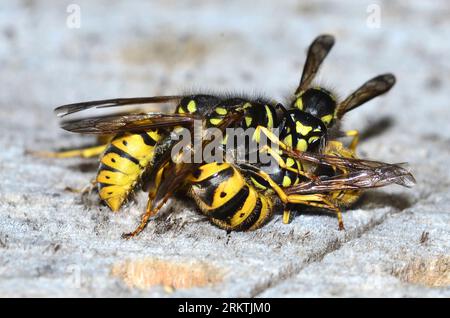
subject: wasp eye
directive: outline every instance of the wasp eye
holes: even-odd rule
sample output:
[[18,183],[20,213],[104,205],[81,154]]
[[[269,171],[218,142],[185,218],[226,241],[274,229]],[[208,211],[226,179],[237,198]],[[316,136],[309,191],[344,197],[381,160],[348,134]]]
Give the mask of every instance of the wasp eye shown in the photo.
[[[322,88],[310,88],[305,91],[295,103],[296,107],[298,105],[302,105],[302,110],[312,115],[317,118],[322,120],[327,127],[332,121],[336,106],[336,102],[332,94],[328,91]],[[298,101],[301,99],[301,102]]]

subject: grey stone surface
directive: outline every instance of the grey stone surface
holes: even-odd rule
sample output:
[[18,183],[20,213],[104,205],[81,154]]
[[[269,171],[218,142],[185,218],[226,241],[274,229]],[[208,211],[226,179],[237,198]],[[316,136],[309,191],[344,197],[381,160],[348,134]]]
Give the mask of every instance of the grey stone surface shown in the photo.
[[[393,296],[450,297],[450,176],[448,165],[450,142],[448,91],[450,79],[449,43],[445,32],[450,26],[450,10],[446,1],[380,2],[380,29],[367,26],[369,1],[319,2],[307,5],[289,1],[256,5],[250,1],[225,1],[213,4],[208,1],[177,2],[173,1],[75,1],[81,7],[81,29],[71,29],[66,26],[68,1],[10,1],[0,4],[0,176],[0,296],[188,296],[300,297],[305,296]],[[360,129],[364,135],[359,152],[361,156],[391,162],[408,161],[417,181],[417,186],[411,190],[393,187],[368,192],[358,204],[344,213],[346,232],[338,232],[336,219],[330,215],[300,215],[289,225],[282,225],[279,215],[263,229],[249,233],[227,233],[212,226],[196,212],[191,203],[175,198],[159,218],[150,224],[142,235],[131,241],[120,240],[120,234],[136,226],[145,203],[145,194],[116,214],[99,205],[95,197],[82,203],[79,195],[67,189],[84,187],[95,174],[95,162],[78,159],[50,160],[25,155],[25,150],[77,147],[92,142],[92,138],[66,133],[59,129],[52,110],[55,105],[84,100],[118,97],[170,94],[203,88],[218,91],[260,92],[281,99],[294,90],[299,78],[306,47],[315,36],[325,32],[334,34],[338,42],[319,73],[318,82],[334,89],[343,96],[374,75],[389,71],[397,75],[398,82],[389,95],[371,102],[348,115],[343,127]]]

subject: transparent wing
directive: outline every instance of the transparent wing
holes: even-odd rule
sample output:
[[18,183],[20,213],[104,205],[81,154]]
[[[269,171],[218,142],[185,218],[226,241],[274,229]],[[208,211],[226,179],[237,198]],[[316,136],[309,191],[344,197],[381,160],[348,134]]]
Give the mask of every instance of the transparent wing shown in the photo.
[[362,170],[330,177],[322,177],[314,180],[310,180],[288,188],[286,190],[286,194],[302,194],[325,193],[334,191],[366,189],[382,187],[392,184],[397,184],[408,187],[412,187],[415,183],[413,176],[406,170],[395,165],[388,165],[378,169]]
[[57,107],[54,111],[58,117],[64,117],[64,116],[92,108],[103,108],[124,106],[131,105],[141,104],[162,103],[172,103],[179,102],[184,96],[155,96],[153,97],[147,97],[125,98],[111,99],[92,101],[76,103],[64,105]]
[[[310,162],[319,165],[325,165],[334,167],[345,173],[340,177],[336,179],[334,184],[339,184],[349,186],[350,183],[357,188],[362,186],[366,182],[364,188],[379,187],[389,184],[398,184],[409,188],[415,184],[415,180],[411,173],[399,164],[391,164],[377,161],[349,158],[328,155],[297,151],[288,149],[282,151],[292,158],[302,161]],[[331,181],[333,177],[326,179]],[[322,181],[320,185],[324,184]]]
[[120,132],[135,131],[147,131],[151,129],[162,128],[168,128],[178,126],[191,126],[195,119],[199,119],[198,117],[188,114],[176,114],[154,113],[142,113],[140,114],[112,115],[65,121],[60,124],[62,128],[68,131],[79,133],[99,134],[103,135],[108,134],[115,134]]

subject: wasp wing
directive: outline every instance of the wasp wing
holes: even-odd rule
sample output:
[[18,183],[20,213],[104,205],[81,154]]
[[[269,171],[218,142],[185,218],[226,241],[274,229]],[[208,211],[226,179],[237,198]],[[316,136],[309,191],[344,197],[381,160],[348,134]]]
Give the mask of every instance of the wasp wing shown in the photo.
[[373,78],[368,81],[351,94],[343,101],[337,106],[336,111],[336,117],[340,119],[343,115],[349,111],[390,90],[395,83],[395,76],[392,74],[384,74]]
[[313,42],[310,46],[308,50],[307,57],[304,67],[301,79],[298,87],[295,93],[296,95],[307,88],[311,83],[318,71],[320,66],[325,58],[328,54],[334,44],[334,37],[330,35],[319,35]]
[[303,194],[326,193],[335,191],[356,190],[375,188],[386,186],[392,184],[398,184],[403,186],[410,187],[414,185],[415,181],[411,174],[404,169],[396,165],[387,165],[381,168],[369,170],[363,170],[352,172],[348,174],[344,174],[328,177],[322,177],[304,182],[300,183],[297,185],[289,187],[285,190],[287,194]]
[[127,98],[109,99],[92,101],[76,103],[64,105],[57,107],[54,111],[58,117],[62,117],[88,109],[93,108],[103,108],[123,106],[141,104],[168,103],[175,103],[180,101],[184,96],[154,96],[152,97],[145,97]]
[[138,114],[111,115],[87,118],[67,121],[63,121],[61,124],[62,128],[68,131],[79,133],[99,134],[104,135],[114,134],[122,132],[134,132],[147,131],[151,129],[162,128],[168,128],[178,126],[190,127],[198,117],[190,114],[176,114],[154,113],[142,113]]
[[415,184],[415,180],[411,173],[400,165],[403,164],[392,164],[376,161],[351,158],[341,157],[329,155],[306,152],[302,152],[289,149],[283,149],[282,151],[292,158],[302,161],[313,163],[317,165],[324,165],[336,168],[349,178],[352,177],[356,177],[361,185],[365,175],[368,182],[366,188],[383,186],[389,184],[395,183],[409,188]]

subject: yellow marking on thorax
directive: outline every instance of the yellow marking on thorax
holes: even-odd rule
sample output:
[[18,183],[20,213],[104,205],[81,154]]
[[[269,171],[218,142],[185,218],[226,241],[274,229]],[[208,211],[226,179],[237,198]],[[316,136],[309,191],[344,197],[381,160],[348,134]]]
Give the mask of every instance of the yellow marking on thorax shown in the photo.
[[221,107],[217,107],[215,110],[217,114],[221,115],[225,115],[227,114],[227,110],[225,108]]
[[297,133],[299,133],[304,136],[306,136],[312,129],[312,127],[310,126],[306,126],[301,123],[302,122],[297,121],[296,124],[296,129]]
[[300,97],[295,101],[295,105],[298,109],[303,110],[303,105],[302,98]]
[[333,115],[329,114],[330,115],[325,115],[321,117],[322,122],[326,123],[324,124],[327,125],[331,122],[331,121],[333,117]]
[[295,163],[295,160],[290,157],[289,156],[286,160],[286,164],[288,167],[292,167]]
[[215,126],[218,126],[222,121],[222,119],[220,118],[211,118],[210,121],[211,124]]
[[296,149],[299,151],[306,151],[308,146],[306,141],[303,139],[299,139],[297,143]]
[[273,128],[273,124],[274,124],[273,120],[273,116],[270,108],[266,105],[265,104],[265,108],[268,122],[267,123],[267,128]]
[[292,135],[289,135],[285,137],[283,141],[283,143],[290,147],[292,147]]
[[284,176],[283,178],[282,185],[283,187],[287,187],[291,185],[291,180],[288,176]]
[[308,143],[312,143],[320,138],[317,136],[313,136],[309,138]]
[[194,113],[197,109],[196,102],[193,100],[189,101],[189,102],[187,106],[187,110],[191,113]]
[[249,116],[245,116],[245,121],[247,126],[250,126],[252,122],[252,117]]

